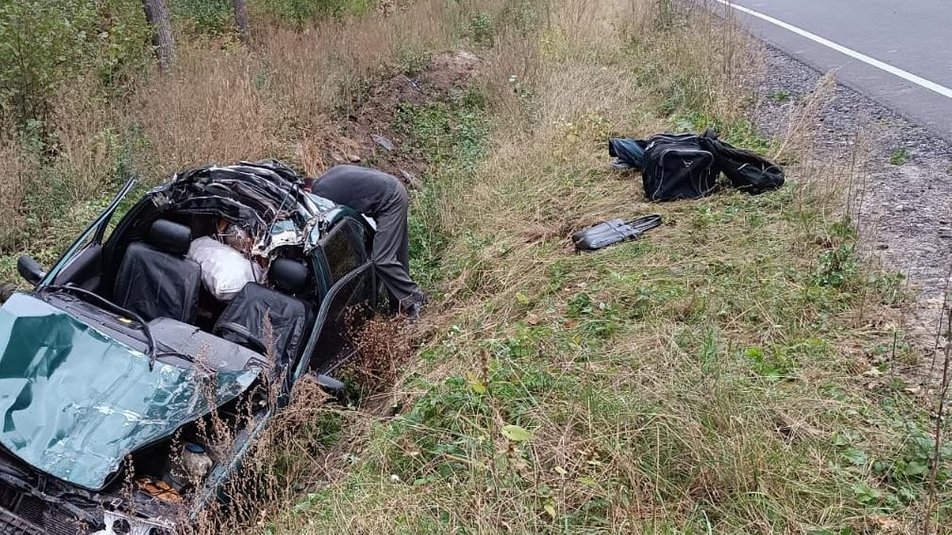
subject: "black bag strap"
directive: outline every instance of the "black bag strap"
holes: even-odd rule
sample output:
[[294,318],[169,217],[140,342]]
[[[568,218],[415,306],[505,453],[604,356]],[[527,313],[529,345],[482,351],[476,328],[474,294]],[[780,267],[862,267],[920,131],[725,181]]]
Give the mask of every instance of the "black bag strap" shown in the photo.
[[708,129],[701,137],[701,143],[714,155],[716,167],[727,176],[733,187],[752,194],[757,194],[780,187],[784,182],[784,173],[782,168],[770,159],[750,151],[736,148],[726,142],[719,139],[715,131]]

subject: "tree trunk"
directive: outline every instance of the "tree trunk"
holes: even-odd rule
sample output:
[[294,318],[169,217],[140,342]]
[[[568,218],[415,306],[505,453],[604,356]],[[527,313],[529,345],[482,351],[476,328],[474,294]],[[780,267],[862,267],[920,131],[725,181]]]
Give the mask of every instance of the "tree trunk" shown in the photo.
[[172,32],[170,14],[165,2],[165,0],[142,0],[145,16],[153,31],[153,44],[155,49],[155,53],[161,67],[164,71],[173,63],[175,55],[175,47]]
[[234,10],[235,24],[242,42],[247,43],[249,39],[249,21],[246,0],[232,0]]

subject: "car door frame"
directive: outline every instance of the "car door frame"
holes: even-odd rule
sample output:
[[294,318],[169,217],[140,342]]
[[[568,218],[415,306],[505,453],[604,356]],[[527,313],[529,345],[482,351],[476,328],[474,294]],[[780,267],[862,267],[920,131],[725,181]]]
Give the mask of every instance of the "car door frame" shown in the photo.
[[112,218],[124,199],[132,190],[138,182],[137,177],[131,176],[126,181],[107,206],[86,228],[72,243],[47,272],[45,276],[37,283],[36,288],[40,289],[53,283],[60,274],[87,249],[94,245],[102,246],[105,233]]
[[[330,287],[323,294],[318,312],[313,325],[309,339],[296,368],[293,375],[294,383],[310,370],[315,351],[328,318],[329,309],[341,288],[350,283],[359,276],[366,274],[370,279],[372,290],[369,306],[376,307],[376,300],[379,283],[374,265],[371,246],[374,229],[355,212],[349,210],[340,214],[334,221],[311,254],[316,255],[324,283]],[[324,250],[324,246],[333,235],[336,229],[348,221],[352,221],[364,229],[368,238],[365,243],[360,244],[366,252],[366,260],[352,269],[338,280],[334,281]],[[332,371],[348,360],[353,352],[344,358],[338,355],[331,360],[336,364],[327,370],[319,370],[323,373]]]

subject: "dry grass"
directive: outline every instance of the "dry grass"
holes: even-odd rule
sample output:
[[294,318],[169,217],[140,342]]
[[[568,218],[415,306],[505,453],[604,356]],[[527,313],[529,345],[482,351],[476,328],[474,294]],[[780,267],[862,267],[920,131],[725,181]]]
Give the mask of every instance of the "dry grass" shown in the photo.
[[[669,119],[694,113],[730,123],[741,118],[751,82],[756,82],[758,52],[738,31],[701,12],[684,17],[653,2],[591,2],[577,0],[530,7],[539,22],[531,31],[501,26],[481,74],[495,116],[490,152],[471,174],[460,174],[451,163],[428,179],[439,182],[441,197],[418,209],[448,236],[440,267],[442,297],[423,326],[433,337],[419,352],[421,359],[398,381],[396,395],[412,400],[396,418],[373,429],[344,477],[329,480],[298,516],[279,520],[279,532],[571,532],[655,533],[660,532],[903,532],[912,529],[923,509],[923,478],[898,472],[923,457],[911,443],[929,429],[926,416],[902,390],[900,376],[869,380],[880,372],[876,355],[893,342],[900,312],[885,298],[890,279],[857,264],[852,229],[840,219],[862,179],[862,153],[838,162],[809,160],[809,142],[794,131],[782,148],[799,159],[784,190],[759,197],[726,194],[701,201],[651,205],[641,202],[640,184],[606,170],[605,137],[614,131],[641,136],[669,128]],[[600,219],[650,212],[662,212],[667,224],[642,240],[593,255],[572,255],[565,240],[571,230]],[[802,129],[814,107],[809,105],[789,123]],[[508,424],[531,431],[529,437],[506,436]]]
[[[321,468],[327,455],[326,443],[337,439],[324,434],[338,432],[337,428],[348,419],[347,412],[339,412],[327,406],[328,397],[313,380],[305,378],[295,386],[294,401],[279,411],[259,433],[247,453],[241,460],[241,467],[219,490],[231,498],[226,502],[213,500],[200,510],[196,518],[189,521],[186,517],[188,510],[183,510],[182,532],[197,535],[207,535],[221,533],[258,532],[270,523],[270,519],[283,513],[308,487],[311,481],[324,475]],[[236,440],[235,428],[256,425],[249,402],[242,410],[237,422],[221,420],[216,414],[209,418],[203,431],[206,442],[227,452]],[[275,410],[273,394],[270,410]]]
[[[120,113],[111,109],[95,92],[92,80],[78,78],[74,83],[59,90],[50,101],[52,123],[48,125],[37,125],[37,131],[28,131],[18,137],[12,134],[0,134],[0,159],[10,171],[3,182],[3,191],[0,195],[0,211],[6,223],[0,238],[0,250],[15,250],[30,241],[29,234],[47,226],[53,218],[61,217],[69,207],[101,196],[103,188],[114,182],[120,147],[119,133],[115,126]],[[46,142],[41,141],[40,128],[45,129]]]
[[421,0],[388,14],[378,12],[342,21],[329,20],[300,31],[278,27],[258,34],[251,50],[226,45],[220,49],[199,48],[184,51],[172,74],[154,77],[135,95],[133,116],[149,144],[139,164],[149,163],[148,176],[158,178],[188,165],[279,156],[313,171],[322,166],[315,143],[328,142],[323,133],[336,130],[336,124],[365,98],[373,80],[405,68],[413,62],[451,46],[457,38],[463,10],[456,4],[432,0]]
[[[512,229],[537,228],[565,231],[606,217],[620,209],[616,193],[620,187],[629,190],[636,203],[641,201],[637,190],[615,177],[578,187],[588,173],[605,161],[602,145],[611,133],[645,136],[668,128],[658,108],[674,113],[695,108],[728,121],[741,114],[746,85],[756,81],[757,49],[735,30],[725,30],[711,14],[696,13],[686,19],[678,15],[667,29],[658,29],[657,5],[652,2],[594,2],[572,1],[553,7],[544,31],[527,39],[518,35],[502,43],[490,60],[487,75],[494,102],[502,102],[499,142],[475,178],[470,202],[461,204],[450,196],[442,213],[443,225],[455,234],[476,225],[501,237],[497,249],[524,249],[523,232]],[[488,295],[505,288],[502,301],[523,289],[512,280],[523,276],[525,266],[516,262],[497,266],[509,272],[501,275],[499,285],[486,287]],[[513,88],[497,84],[514,73],[522,87]],[[548,177],[552,165],[558,166],[563,178],[554,183]],[[558,232],[549,239],[562,239],[568,232]],[[531,91],[520,103],[519,90]],[[625,209],[647,210],[646,204]],[[461,281],[450,288],[470,286]],[[460,256],[463,252],[453,251],[448,256]],[[512,112],[521,106],[526,114]],[[680,94],[674,104],[667,101]]]
[[836,80],[834,75],[831,71],[821,78],[812,94],[801,106],[797,107],[787,120],[785,131],[780,137],[779,142],[770,157],[777,161],[789,162],[793,160],[796,155],[805,154],[812,149],[816,139],[816,125],[818,116],[824,104],[828,102],[836,87]]
[[454,42],[455,24],[461,12],[455,4],[431,0],[413,3],[391,15],[376,14],[340,23],[329,21],[301,33],[287,30],[277,30],[259,38],[258,50],[266,67],[267,86],[277,98],[281,115],[303,130],[321,128],[329,113],[336,107],[347,107],[352,99],[358,99],[369,78],[388,65],[393,66],[413,55],[422,55],[447,48]]
[[149,165],[147,177],[154,180],[190,166],[202,165],[212,162],[229,162],[241,159],[252,160],[278,155],[279,124],[267,101],[267,96],[254,87],[260,63],[246,51],[190,50],[182,53],[174,70],[164,76],[157,76],[136,95],[133,106],[135,120],[148,144],[142,156]]
[[[45,150],[55,155],[45,171],[51,179],[39,181],[36,185],[41,188],[39,198],[60,198],[68,206],[101,197],[105,188],[125,180],[115,175],[121,163],[122,139],[121,122],[123,107],[112,104],[97,92],[96,81],[90,78],[77,80],[59,90],[52,103],[51,143]],[[38,165],[33,172],[42,172],[42,168]],[[43,190],[43,188],[56,188],[56,192]]]
[[[435,301],[421,327],[425,343],[405,367],[406,334],[389,324],[367,337],[356,373],[368,384],[397,383],[386,399],[406,401],[397,417],[321,407],[319,398],[304,394],[255,448],[250,485],[236,490],[252,498],[206,532],[273,531],[280,533],[617,532],[825,533],[909,531],[919,519],[923,486],[909,465],[923,460],[911,442],[929,421],[892,377],[873,380],[876,356],[894,340],[898,311],[884,303],[883,279],[855,263],[852,230],[841,222],[843,190],[861,182],[860,154],[851,163],[810,161],[803,128],[815,106],[806,105],[779,146],[780,155],[802,158],[784,189],[758,198],[728,193],[704,200],[661,205],[643,204],[639,180],[613,173],[606,166],[605,136],[615,133],[641,136],[668,129],[675,118],[703,116],[729,124],[739,119],[759,68],[758,50],[739,31],[702,11],[676,12],[668,1],[610,0],[419,2],[340,24],[327,22],[301,33],[282,30],[259,34],[255,49],[185,50],[178,68],[165,78],[154,78],[131,97],[130,119],[142,135],[133,163],[152,180],[189,163],[279,155],[318,170],[326,130],[357,107],[381,66],[409,70],[428,52],[455,45],[475,21],[485,34],[480,81],[493,119],[488,152],[480,162],[444,160],[430,174],[415,211],[442,234]],[[601,219],[661,211],[667,223],[641,240],[584,257],[571,254],[565,238],[571,231]],[[314,439],[329,428],[340,438],[332,449]],[[950,494],[947,482],[938,482],[939,503]],[[460,135],[454,125],[437,135]]]
[[[254,45],[246,49],[231,40],[180,44],[178,63],[169,73],[144,72],[128,94],[114,95],[92,78],[71,80],[54,98],[50,124],[39,125],[37,134],[12,135],[13,128],[4,124],[0,157],[17,178],[6,180],[0,215],[10,222],[0,239],[2,277],[16,281],[12,268],[17,254],[24,250],[49,261],[57,256],[94,215],[102,200],[131,173],[136,173],[148,187],[189,166],[277,157],[316,174],[329,164],[322,157],[345,118],[364,99],[371,84],[382,77],[419,67],[429,55],[457,44],[475,7],[493,11],[505,2],[494,0],[472,6],[435,0],[424,0],[354,18],[320,21],[298,32],[282,27],[258,27]],[[26,240],[54,227],[55,235]]]
[[25,195],[28,190],[36,164],[35,159],[12,140],[7,137],[0,137],[0,159],[4,164],[6,171],[4,179],[0,183],[0,211],[3,215],[4,224],[0,230],[0,245],[5,247],[12,243],[16,243],[26,224],[23,204]]
[[377,397],[387,398],[393,385],[403,376],[414,355],[411,337],[413,327],[402,317],[389,318],[375,317],[352,336],[356,343],[357,354],[347,367],[345,373],[354,384],[362,389],[361,396],[363,406],[369,407],[382,405]]

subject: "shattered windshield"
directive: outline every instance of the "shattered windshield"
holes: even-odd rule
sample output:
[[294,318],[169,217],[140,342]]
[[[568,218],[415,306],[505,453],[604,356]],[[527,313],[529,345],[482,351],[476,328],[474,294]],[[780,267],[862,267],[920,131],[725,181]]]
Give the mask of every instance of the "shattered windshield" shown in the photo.
[[234,398],[250,386],[259,371],[218,372],[213,379],[198,377],[202,372],[157,362],[151,372],[147,356],[109,338],[58,309],[30,296],[15,294],[0,309],[0,414],[3,420],[0,430],[0,443],[13,454],[46,473],[89,489],[101,489],[128,454],[155,441],[169,436],[182,425],[208,413],[208,401],[213,397],[217,406]]

